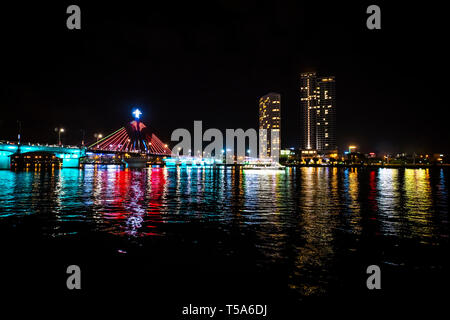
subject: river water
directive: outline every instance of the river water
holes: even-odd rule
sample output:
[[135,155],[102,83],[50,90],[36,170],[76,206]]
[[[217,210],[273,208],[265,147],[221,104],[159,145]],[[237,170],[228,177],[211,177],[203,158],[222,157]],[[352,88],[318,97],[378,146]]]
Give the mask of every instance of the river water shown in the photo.
[[[156,168],[133,170],[116,167],[87,167],[83,169],[65,169],[53,171],[0,171],[0,230],[7,270],[23,267],[24,256],[42,257],[49,270],[56,272],[52,265],[77,262],[88,269],[106,267],[108,276],[115,275],[124,288],[129,278],[120,271],[130,272],[130,264],[138,271],[141,265],[163,275],[165,270],[186,276],[205,277],[198,286],[207,286],[208,281],[220,281],[206,294],[199,295],[199,299],[219,295],[219,291],[256,293],[261,287],[270,288],[266,301],[280,294],[292,303],[313,297],[331,297],[350,292],[365,292],[366,267],[376,263],[384,272],[383,289],[394,294],[416,288],[431,290],[447,271],[450,228],[448,207],[449,175],[445,169],[427,169],[291,168],[284,171],[216,170],[205,168]],[[103,286],[107,283],[98,270],[92,270],[87,288],[96,291],[96,280]],[[160,289],[166,281],[153,282],[146,272],[143,283],[153,283]],[[107,263],[121,265],[124,269],[107,268]],[[176,302],[184,304],[185,295],[179,295]],[[178,279],[173,282],[182,286],[188,285]],[[411,279],[415,279],[417,286],[411,284]]]

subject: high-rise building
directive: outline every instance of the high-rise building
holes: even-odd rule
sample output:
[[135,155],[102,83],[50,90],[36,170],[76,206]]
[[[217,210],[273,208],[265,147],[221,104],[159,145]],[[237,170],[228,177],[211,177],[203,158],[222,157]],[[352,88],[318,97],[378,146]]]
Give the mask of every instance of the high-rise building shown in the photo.
[[[271,92],[263,96],[259,100],[259,129],[267,129],[265,130],[260,130],[260,151],[259,153],[260,157],[272,157],[277,158],[279,155],[281,143],[280,131],[281,125],[281,99],[280,94]],[[265,149],[264,145],[268,146]]]
[[335,78],[330,76],[328,77],[318,77],[315,72],[301,73],[301,86],[300,90],[301,96],[301,123],[302,127],[301,150],[316,150],[323,153],[337,150],[336,133],[336,101]]

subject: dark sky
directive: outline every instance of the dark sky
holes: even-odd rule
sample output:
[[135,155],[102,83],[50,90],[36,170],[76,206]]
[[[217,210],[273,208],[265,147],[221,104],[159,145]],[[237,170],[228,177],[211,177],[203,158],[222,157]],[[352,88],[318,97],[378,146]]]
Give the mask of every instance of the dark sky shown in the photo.
[[[448,28],[444,8],[426,3],[405,2],[396,6],[379,2],[382,14],[382,29],[373,31],[366,28],[366,7],[373,2],[336,1],[327,5],[325,1],[243,1],[227,0],[205,3],[186,1],[182,4],[165,1],[144,1],[145,5],[129,1],[115,2],[81,1],[50,4],[39,2],[22,2],[13,6],[2,4],[0,23],[2,64],[0,139],[14,139],[16,135],[16,121],[21,119],[24,141],[55,143],[54,127],[66,127],[65,142],[73,144],[81,142],[81,129],[86,130],[86,140],[93,141],[95,132],[109,133],[131,119],[131,109],[138,105],[144,113],[143,122],[150,124],[166,142],[175,128],[193,128],[193,120],[203,120],[204,128],[256,128],[258,116],[257,98],[271,91],[282,93],[282,147],[299,146],[299,73],[316,70],[320,75],[335,75],[337,84],[338,140],[341,150],[350,143],[359,145],[363,151],[408,151],[449,152],[448,106]],[[66,9],[71,3],[81,6],[82,29],[78,31],[66,29]]]

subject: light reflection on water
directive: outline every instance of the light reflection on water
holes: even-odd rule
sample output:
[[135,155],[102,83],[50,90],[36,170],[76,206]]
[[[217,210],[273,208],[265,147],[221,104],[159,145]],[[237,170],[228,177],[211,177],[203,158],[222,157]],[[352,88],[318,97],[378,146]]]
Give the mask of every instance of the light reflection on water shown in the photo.
[[[327,284],[333,276],[333,267],[358,250],[366,239],[394,239],[396,244],[404,240],[427,246],[448,246],[448,173],[441,169],[382,169],[290,168],[285,171],[215,170],[204,168],[157,168],[141,170],[130,170],[117,167],[88,167],[83,170],[72,169],[50,172],[22,172],[0,171],[0,226],[9,230],[25,225],[43,235],[51,237],[77,236],[82,239],[92,233],[110,235],[144,243],[146,238],[158,238],[161,242],[187,238],[198,247],[214,245],[220,255],[231,256],[239,252],[253,259],[255,264],[264,268],[274,265],[284,265],[289,271],[289,286],[305,295],[321,294],[327,291]],[[384,261],[395,260],[391,257],[383,256]]]

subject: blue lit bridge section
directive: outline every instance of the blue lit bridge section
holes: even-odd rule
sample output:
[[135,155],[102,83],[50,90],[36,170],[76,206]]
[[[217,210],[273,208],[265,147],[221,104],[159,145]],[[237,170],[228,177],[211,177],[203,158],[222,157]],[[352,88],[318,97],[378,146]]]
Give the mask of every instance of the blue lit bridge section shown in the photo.
[[21,145],[3,142],[0,142],[0,169],[9,169],[11,166],[11,157],[15,154],[19,154],[23,155],[27,153],[34,152],[46,152],[54,155],[62,160],[62,168],[76,168],[80,166],[80,158],[86,156],[86,149],[82,148],[67,146],[50,145],[28,144],[21,144]]

